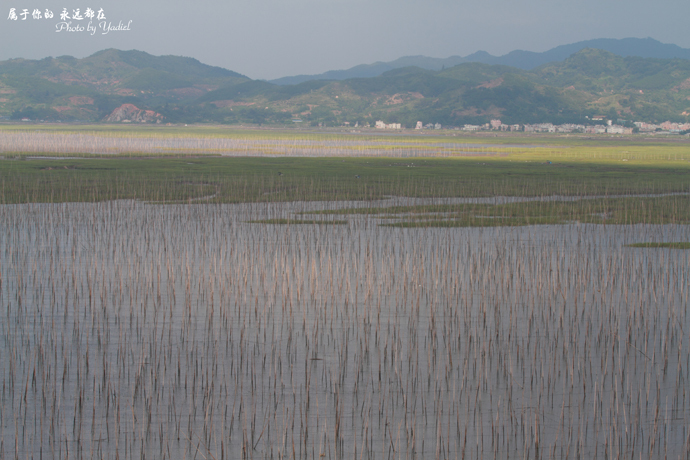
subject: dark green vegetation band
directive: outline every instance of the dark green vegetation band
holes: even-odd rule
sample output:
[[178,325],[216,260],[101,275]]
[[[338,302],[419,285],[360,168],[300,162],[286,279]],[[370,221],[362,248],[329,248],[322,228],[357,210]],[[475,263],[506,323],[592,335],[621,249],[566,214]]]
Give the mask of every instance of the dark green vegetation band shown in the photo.
[[510,159],[422,158],[294,158],[286,157],[254,158],[238,157],[150,158],[26,159],[0,160],[0,203],[57,202],[86,202],[129,199],[157,202],[194,202],[217,203],[334,200],[370,200],[393,196],[424,197],[428,198],[506,196],[534,197],[552,195],[576,196],[593,195],[631,195],[687,192],[690,181],[688,163],[672,162],[655,166],[647,162],[638,164],[616,161],[545,163],[538,160],[514,161]]
[[574,223],[603,224],[690,224],[690,197],[686,195],[665,195],[661,196],[613,198],[592,198],[584,196],[577,199],[540,200],[499,204],[456,204],[350,208],[322,211],[318,214],[355,215],[369,214],[383,219],[386,226],[406,228],[431,227],[490,227],[536,225],[552,225]]
[[657,248],[680,249],[690,249],[690,242],[669,242],[665,243],[651,242],[645,243],[636,243],[628,245],[629,247],[638,248]]
[[340,225],[347,224],[347,220],[316,220],[300,219],[278,218],[273,219],[255,220],[246,221],[247,223],[258,224],[291,225]]

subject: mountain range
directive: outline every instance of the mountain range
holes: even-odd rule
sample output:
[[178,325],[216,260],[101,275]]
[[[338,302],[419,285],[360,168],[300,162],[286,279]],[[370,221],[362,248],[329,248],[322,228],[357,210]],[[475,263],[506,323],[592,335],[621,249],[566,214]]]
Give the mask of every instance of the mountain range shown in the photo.
[[269,82],[281,85],[292,85],[312,80],[343,80],[353,78],[369,78],[377,76],[394,69],[405,67],[414,66],[429,70],[440,70],[461,64],[474,62],[495,65],[505,65],[525,70],[530,70],[548,63],[563,61],[576,52],[589,48],[604,50],[623,57],[633,56],[649,58],[670,59],[676,58],[690,59],[690,49],[682,48],[674,44],[665,44],[651,38],[627,38],[623,39],[594,39],[558,46],[544,52],[538,52],[515,50],[502,56],[494,56],[484,51],[479,51],[465,57],[453,56],[446,58],[436,58],[424,56],[410,56],[402,57],[393,61],[359,65],[345,70],[334,70],[315,75],[301,75],[278,78]]
[[[454,126],[485,123],[499,117],[505,124],[546,122],[561,123],[583,123],[597,115],[630,121],[690,121],[690,59],[626,56],[595,48],[585,48],[570,54],[563,60],[554,60],[529,69],[496,63],[467,62],[432,70],[414,64],[388,70],[379,75],[338,80],[309,80],[298,84],[282,85],[249,78],[233,71],[204,64],[194,59],[175,56],[153,56],[141,51],[104,50],[82,59],[65,56],[35,60],[16,59],[0,62],[0,118],[60,121],[155,123],[230,123],[291,124],[295,122],[329,126],[373,124],[377,120],[413,127],[417,121]],[[549,51],[557,57],[581,46],[573,43],[572,50],[560,47]],[[681,53],[682,48],[675,49],[663,47],[666,53]],[[643,40],[652,49],[660,49],[653,41]],[[624,51],[629,41],[621,40],[617,42]]]

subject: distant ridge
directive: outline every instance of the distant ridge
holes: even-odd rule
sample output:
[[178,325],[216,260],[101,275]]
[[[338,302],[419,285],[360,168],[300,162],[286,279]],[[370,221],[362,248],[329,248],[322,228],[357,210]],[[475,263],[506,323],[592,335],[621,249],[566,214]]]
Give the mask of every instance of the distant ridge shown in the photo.
[[[496,119],[507,125],[541,123],[585,125],[596,115],[630,125],[634,122],[660,123],[666,121],[690,124],[690,59],[664,59],[617,55],[605,50],[588,48],[572,54],[563,61],[553,61],[530,70],[504,65],[470,62],[455,65],[452,58],[440,61],[445,70],[427,70],[414,65],[388,70],[378,76],[334,81],[314,80],[294,85],[278,85],[245,77],[232,71],[206,65],[194,59],[174,56],[154,56],[138,51],[106,50],[82,59],[65,56],[35,60],[16,59],[0,62],[0,121],[67,121],[121,123],[191,123],[292,125],[295,120],[313,126],[373,126],[379,120],[411,128],[418,123],[447,126],[482,125]],[[407,64],[430,59],[410,57],[397,62]],[[476,53],[473,58],[490,59],[487,53]],[[570,52],[562,47],[559,52]]]
[[638,38],[608,39],[604,38],[588,40],[556,47],[542,53],[520,50],[516,50],[502,56],[494,56],[484,51],[479,51],[465,57],[453,56],[446,58],[435,58],[424,56],[407,56],[388,62],[378,62],[360,65],[344,70],[335,70],[316,75],[301,75],[278,78],[269,82],[280,85],[292,85],[313,80],[344,80],[352,78],[369,78],[378,76],[388,71],[399,68],[413,66],[429,70],[439,70],[463,63],[475,62],[496,65],[506,65],[526,70],[530,70],[551,62],[559,62],[563,61],[573,54],[587,48],[601,49],[623,57],[632,56],[647,58],[670,59],[675,58],[690,59],[690,49],[682,48],[673,44],[665,44],[651,38]]

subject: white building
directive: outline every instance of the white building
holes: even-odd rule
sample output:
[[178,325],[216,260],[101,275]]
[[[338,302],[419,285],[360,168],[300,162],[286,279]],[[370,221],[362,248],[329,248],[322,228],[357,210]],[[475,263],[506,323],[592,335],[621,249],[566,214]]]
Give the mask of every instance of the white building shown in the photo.
[[401,124],[399,123],[395,123],[387,124],[380,120],[377,120],[375,126],[378,129],[402,129]]

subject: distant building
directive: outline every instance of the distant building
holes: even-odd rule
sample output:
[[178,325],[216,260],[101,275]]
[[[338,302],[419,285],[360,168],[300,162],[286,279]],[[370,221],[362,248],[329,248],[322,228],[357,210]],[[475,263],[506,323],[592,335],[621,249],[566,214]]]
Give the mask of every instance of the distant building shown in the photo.
[[611,125],[606,128],[606,132],[609,134],[624,134],[624,132],[625,128],[621,126],[615,125]]
[[585,126],[584,125],[572,124],[564,124],[556,126],[556,132],[561,133],[563,133],[584,132],[585,128]]
[[667,121],[660,125],[662,129],[663,130],[671,132],[679,132],[684,130],[687,129],[688,124],[683,124]]
[[539,133],[543,132],[550,133],[556,133],[556,128],[553,124],[549,123],[539,123],[541,124],[524,125],[524,131],[527,132]]
[[387,124],[381,120],[377,120],[375,126],[378,129],[402,129],[401,124],[399,123],[395,123]]
[[606,127],[599,125],[595,125],[593,126],[587,126],[585,130],[586,133],[591,134],[602,134],[606,133]]
[[423,128],[423,123],[421,121],[417,121],[415,128],[416,129],[418,130]]
[[500,119],[494,119],[490,121],[491,129],[496,130],[501,128],[502,123]]

